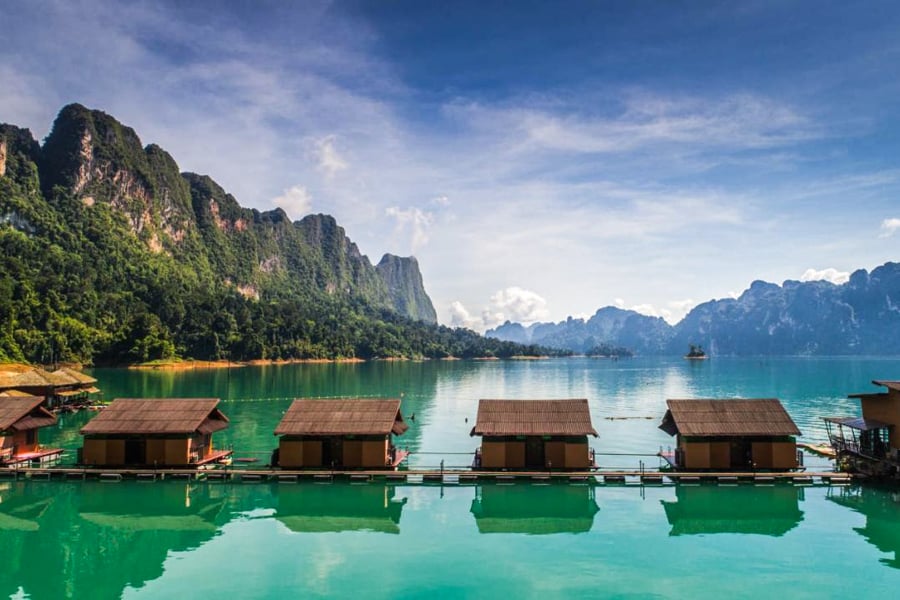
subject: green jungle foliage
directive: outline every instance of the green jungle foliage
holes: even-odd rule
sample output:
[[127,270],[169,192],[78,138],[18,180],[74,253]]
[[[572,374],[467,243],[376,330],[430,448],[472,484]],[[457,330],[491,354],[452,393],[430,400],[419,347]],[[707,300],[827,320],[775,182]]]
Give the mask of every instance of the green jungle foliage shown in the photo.
[[74,104],[63,108],[42,148],[25,129],[0,124],[0,145],[6,146],[5,174],[0,177],[0,361],[57,362],[120,364],[175,358],[247,360],[253,359],[417,357],[473,357],[547,354],[544,349],[485,338],[469,330],[448,328],[406,318],[392,309],[385,283],[330,216],[315,215],[293,224],[281,210],[262,213],[243,208],[208,177],[179,173],[174,160],[156,145],[142,148],[136,134],[107,115]]

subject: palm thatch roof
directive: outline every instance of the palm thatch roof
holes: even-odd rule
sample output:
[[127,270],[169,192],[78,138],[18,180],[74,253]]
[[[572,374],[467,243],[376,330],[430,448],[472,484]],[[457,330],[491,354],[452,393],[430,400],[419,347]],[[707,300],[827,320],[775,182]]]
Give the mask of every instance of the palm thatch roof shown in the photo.
[[351,399],[296,399],[289,408],[275,430],[275,435],[372,435],[403,434],[408,428],[400,411],[400,399]]
[[520,400],[498,399],[481,399],[479,403],[476,423],[469,435],[496,436],[527,435],[554,435],[567,436],[598,435],[592,424],[587,399]]
[[216,398],[193,399],[117,399],[101,411],[80,430],[83,435],[143,434],[154,435],[164,434],[187,435],[196,433],[208,434],[227,428],[228,418],[216,408],[220,400]]
[[801,435],[799,430],[778,399],[669,399],[667,403],[668,409],[659,428],[671,435],[701,437],[776,436]]
[[41,406],[44,398],[31,396],[12,396],[0,398],[0,431],[23,431],[56,424],[57,420],[53,414]]

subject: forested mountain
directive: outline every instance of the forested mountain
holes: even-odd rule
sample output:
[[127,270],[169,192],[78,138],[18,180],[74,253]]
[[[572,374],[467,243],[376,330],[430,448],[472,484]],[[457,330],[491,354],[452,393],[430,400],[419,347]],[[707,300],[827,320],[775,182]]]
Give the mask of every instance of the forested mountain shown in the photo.
[[756,280],[740,297],[711,301],[698,305],[677,325],[671,326],[661,319],[611,307],[601,309],[589,320],[571,319],[557,323],[537,323],[526,328],[517,323],[507,323],[485,334],[490,337],[524,343],[530,343],[582,352],[592,344],[603,343],[625,347],[641,354],[684,354],[691,344],[700,344],[712,355],[836,355],[859,354],[888,355],[900,354],[900,263],[886,263],[870,272],[863,270],[854,271],[847,283],[838,285],[823,281],[802,282],[789,280],[780,285]]
[[460,356],[507,355],[529,351],[515,345],[482,338],[473,332],[439,327],[415,260],[386,255],[376,269],[330,215],[312,215],[293,223],[281,209],[265,212],[243,208],[210,177],[180,172],[172,156],[156,145],[143,146],[136,133],[105,113],[74,104],[62,108],[44,145],[37,144],[28,130],[9,125],[0,126],[0,360],[131,362],[179,356],[201,359],[306,358],[401,356]]

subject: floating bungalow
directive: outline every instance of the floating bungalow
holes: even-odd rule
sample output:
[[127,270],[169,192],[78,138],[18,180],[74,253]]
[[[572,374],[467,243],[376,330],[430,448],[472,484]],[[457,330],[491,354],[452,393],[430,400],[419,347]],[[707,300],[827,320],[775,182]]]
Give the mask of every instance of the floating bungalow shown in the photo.
[[0,398],[0,466],[13,466],[35,462],[39,464],[46,461],[56,459],[63,453],[63,449],[42,448],[38,439],[38,430],[43,427],[54,425],[57,421],[56,417],[42,406],[44,398],[31,396],[10,396]]
[[886,388],[886,392],[853,394],[848,397],[861,400],[862,417],[828,417],[824,418],[829,440],[835,452],[838,463],[843,465],[846,469],[875,476],[900,477],[900,401],[900,381],[874,380],[873,384]]
[[588,443],[588,435],[599,437],[592,424],[587,399],[528,400],[483,399],[479,403],[476,423],[469,435],[482,437],[481,447],[476,451],[474,467],[484,469],[557,469],[564,470],[587,469],[594,466],[594,457]]
[[284,468],[363,468],[376,469],[395,468],[408,456],[408,452],[398,449],[393,443],[393,436],[402,434],[409,428],[400,412],[400,399],[341,399],[329,400],[297,399],[292,403],[274,432],[280,439],[278,448],[273,454],[272,465]]
[[660,453],[676,470],[787,470],[797,468],[800,464],[795,437],[801,433],[778,399],[669,399],[667,403],[668,409],[659,428],[676,438],[677,442],[674,453]]
[[88,403],[90,396],[101,391],[95,387],[96,379],[73,369],[63,367],[51,372],[35,367],[28,367],[21,365],[6,365],[0,373],[0,396],[39,396],[43,398],[45,408],[67,410]]
[[79,462],[87,466],[162,466],[179,467],[196,466],[223,461],[231,455],[231,450],[214,450],[212,434],[228,427],[228,419],[217,407],[219,399],[207,399],[117,399],[101,411],[81,429],[85,444],[80,451]]

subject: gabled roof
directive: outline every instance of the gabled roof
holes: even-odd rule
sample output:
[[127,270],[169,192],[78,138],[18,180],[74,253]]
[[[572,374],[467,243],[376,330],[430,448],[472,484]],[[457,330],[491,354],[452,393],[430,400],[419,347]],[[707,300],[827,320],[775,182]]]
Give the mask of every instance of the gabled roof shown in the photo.
[[57,420],[55,416],[42,406],[43,398],[31,396],[0,397],[0,431],[12,430],[17,431],[23,431],[56,424]]
[[220,399],[212,398],[204,399],[117,399],[101,411],[81,429],[81,434],[191,434],[196,433],[207,434],[227,428],[228,419],[217,407]]
[[525,435],[560,435],[565,436],[598,435],[592,424],[587,399],[531,400],[482,399],[479,403],[476,423],[469,435],[496,436]]
[[699,437],[734,436],[772,436],[801,435],[799,430],[778,399],[667,399],[668,409],[659,428],[671,435],[679,435]]
[[296,399],[289,408],[275,430],[275,435],[374,435],[401,434],[409,429],[400,412],[400,399]]

